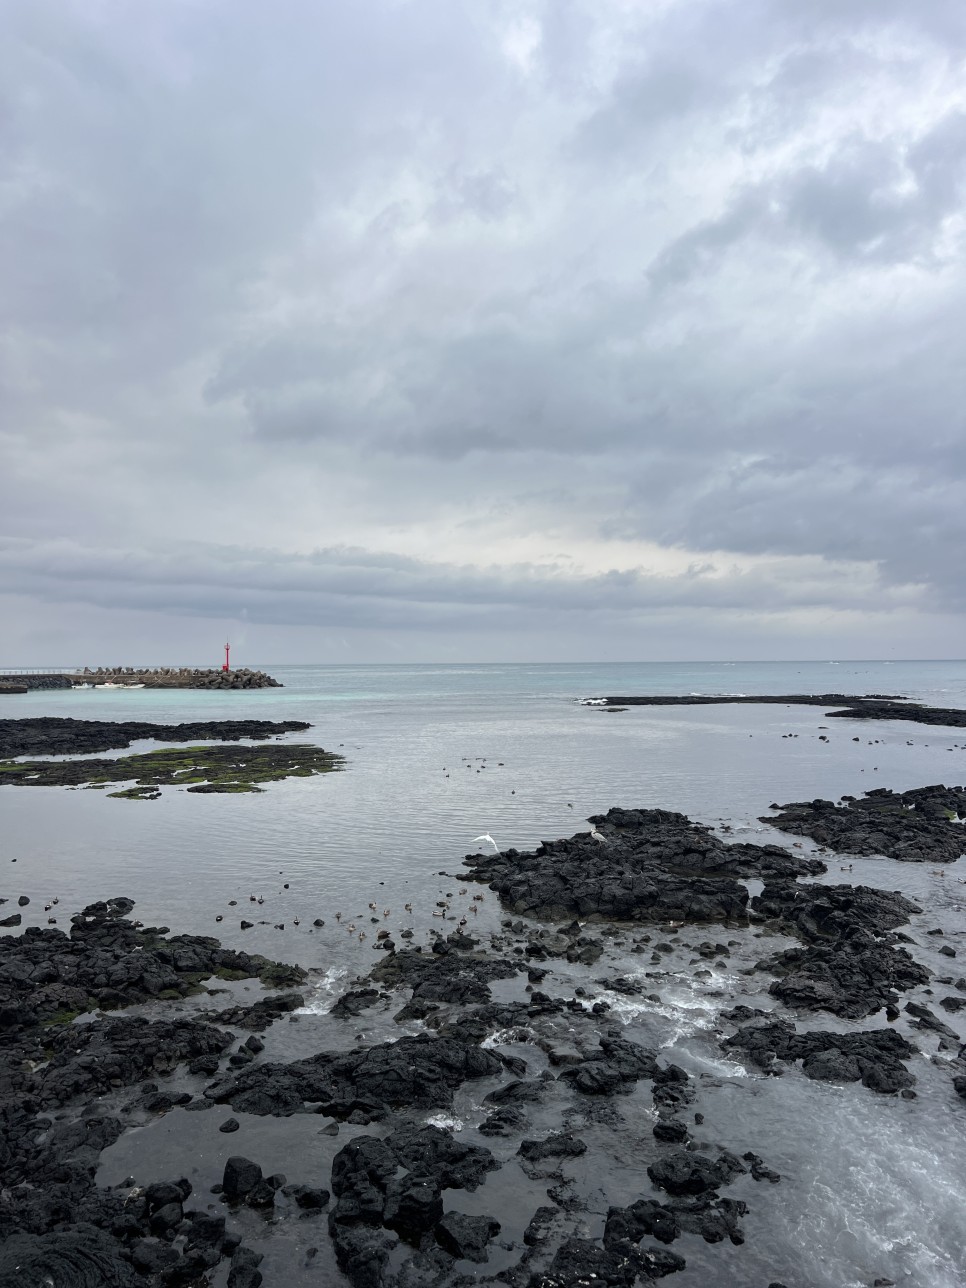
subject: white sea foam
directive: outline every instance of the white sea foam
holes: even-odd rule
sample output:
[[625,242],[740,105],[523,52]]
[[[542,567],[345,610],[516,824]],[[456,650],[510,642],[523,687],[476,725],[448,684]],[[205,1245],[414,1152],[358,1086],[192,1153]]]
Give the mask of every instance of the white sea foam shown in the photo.
[[521,1040],[528,1041],[534,1036],[529,1029],[496,1030],[493,1034],[486,1037],[480,1044],[482,1048],[491,1049],[501,1046],[520,1044]]
[[457,1117],[442,1112],[438,1112],[430,1115],[424,1120],[427,1125],[434,1126],[445,1130],[460,1131],[463,1129],[464,1121]]
[[347,966],[329,967],[318,980],[314,981],[312,997],[303,1006],[296,1009],[294,1015],[315,1015],[324,1014],[329,1011],[336,996],[342,991],[341,986],[349,972]]

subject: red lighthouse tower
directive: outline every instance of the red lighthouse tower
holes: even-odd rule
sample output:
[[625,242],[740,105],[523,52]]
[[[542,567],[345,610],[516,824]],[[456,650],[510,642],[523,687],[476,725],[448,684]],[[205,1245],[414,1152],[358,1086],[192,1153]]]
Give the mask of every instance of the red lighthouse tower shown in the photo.
[[225,643],[225,660],[221,669],[224,673],[230,670],[229,661],[230,643]]

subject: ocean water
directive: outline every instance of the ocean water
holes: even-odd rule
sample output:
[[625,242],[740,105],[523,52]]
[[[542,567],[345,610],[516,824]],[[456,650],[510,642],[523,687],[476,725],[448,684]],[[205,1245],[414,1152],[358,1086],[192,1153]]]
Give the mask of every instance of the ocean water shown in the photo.
[[[0,714],[170,721],[233,718],[306,719],[313,728],[286,741],[312,741],[347,757],[342,772],[270,785],[263,794],[219,797],[167,790],[154,802],[113,800],[91,790],[0,788],[0,895],[31,897],[24,924],[47,924],[43,904],[58,895],[61,922],[90,900],[127,894],[142,921],[220,937],[226,944],[297,962],[313,971],[300,1024],[272,1029],[269,1052],[285,1059],[354,1040],[362,1027],[371,1041],[399,1033],[387,1015],[338,1025],[325,1016],[333,998],[374,963],[370,902],[389,930],[410,926],[427,943],[436,899],[446,892],[460,905],[460,861],[486,831],[505,849],[588,829],[587,817],[613,806],[674,808],[743,839],[786,841],[759,820],[771,802],[966,780],[966,732],[911,724],[826,719],[823,707],[745,706],[631,709],[618,715],[579,705],[579,698],[625,693],[895,693],[933,704],[966,708],[966,662],[271,667],[284,689],[218,693],[136,690],[49,692],[6,698]],[[883,1100],[860,1088],[811,1083],[797,1072],[765,1081],[721,1053],[719,1011],[737,996],[762,1005],[769,979],[740,973],[766,950],[749,939],[724,972],[699,981],[683,968],[661,987],[661,1007],[614,995],[608,998],[638,1036],[696,1074],[711,1141],[742,1151],[753,1149],[784,1174],[779,1187],[739,1182],[727,1192],[751,1206],[742,1249],[685,1241],[688,1270],[669,1281],[687,1288],[711,1281],[729,1288],[780,1280],[791,1288],[857,1288],[883,1276],[910,1288],[959,1288],[966,1280],[964,1106],[953,1094],[933,1037],[898,1023],[922,1050],[917,1101]],[[832,863],[825,882],[856,880],[906,892],[925,909],[910,930],[914,954],[943,976],[963,972],[937,953],[932,927],[966,957],[966,884],[922,866],[863,859],[849,875]],[[124,1138],[105,1155],[104,1181],[118,1181],[143,1154],[212,1183],[231,1148],[206,1115],[174,1113]],[[651,1192],[640,1151],[629,1150],[598,1188],[597,1209]],[[273,1153],[291,1158],[294,1126],[259,1120],[246,1125],[246,1150],[271,1171]],[[530,1215],[533,1183],[502,1168],[473,1201]],[[300,1271],[290,1240],[265,1238],[266,1268],[293,1285],[320,1281]],[[499,913],[490,896],[472,915],[478,930],[498,929]],[[340,1141],[314,1143],[313,1168],[323,1170]],[[934,1006],[946,990],[938,986],[918,999]],[[472,1105],[453,1110],[473,1132]],[[644,970],[639,957],[620,964],[627,974]],[[809,1029],[835,1025],[821,1016],[804,1022]],[[269,923],[242,932],[239,918]],[[645,1096],[638,1108],[649,1136]]]

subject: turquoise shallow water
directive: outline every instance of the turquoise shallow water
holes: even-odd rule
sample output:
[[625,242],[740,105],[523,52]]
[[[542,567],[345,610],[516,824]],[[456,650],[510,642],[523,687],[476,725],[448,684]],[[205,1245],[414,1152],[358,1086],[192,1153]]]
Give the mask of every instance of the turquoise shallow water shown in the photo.
[[[771,802],[937,782],[966,783],[966,733],[904,723],[827,720],[822,707],[740,706],[632,709],[616,716],[576,704],[578,698],[615,693],[878,692],[966,708],[966,662],[822,663],[458,666],[270,667],[285,688],[250,692],[86,691],[37,693],[4,700],[3,714],[167,721],[238,718],[306,719],[313,728],[289,740],[308,739],[347,756],[343,773],[273,785],[261,795],[222,798],[166,791],[158,802],[111,801],[98,792],[31,788],[0,788],[0,895],[31,897],[24,924],[46,924],[43,904],[57,894],[61,919],[92,899],[128,894],[141,918],[298,962],[314,970],[309,1007],[322,1014],[345,981],[373,964],[371,947],[346,934],[333,914],[365,918],[369,901],[390,909],[390,927],[408,900],[417,937],[428,936],[435,898],[458,883],[459,861],[482,831],[519,848],[587,828],[586,817],[614,805],[673,807],[712,825],[726,820],[738,836],[783,840],[757,821]],[[924,1052],[920,1101],[885,1105],[861,1090],[822,1087],[795,1076],[764,1086],[714,1055],[715,998],[683,981],[663,1032],[668,1051],[726,1087],[712,1098],[716,1139],[758,1149],[764,1129],[789,1183],[756,1197],[746,1249],[688,1248],[689,1270],[671,1282],[690,1288],[712,1281],[734,1288],[775,1278],[820,1288],[867,1284],[880,1274],[912,1288],[960,1288],[966,1252],[961,1210],[966,1135],[948,1133],[953,1104],[945,1075],[932,1074]],[[866,860],[861,880],[909,892],[927,911],[913,933],[921,959],[942,968],[926,929],[937,920],[966,957],[966,886],[916,867]],[[189,1166],[172,1118],[141,1134],[173,1166]],[[252,915],[251,892],[266,899],[259,915],[270,923],[242,933],[237,918]],[[830,1136],[818,1160],[809,1126],[818,1115]],[[287,1042],[316,1038],[305,1023],[281,1035]],[[495,929],[498,911],[487,903],[478,925]],[[789,1248],[803,1269],[799,1280],[788,1276]],[[118,1179],[128,1168],[119,1142]],[[277,1273],[290,1273],[280,1252]]]

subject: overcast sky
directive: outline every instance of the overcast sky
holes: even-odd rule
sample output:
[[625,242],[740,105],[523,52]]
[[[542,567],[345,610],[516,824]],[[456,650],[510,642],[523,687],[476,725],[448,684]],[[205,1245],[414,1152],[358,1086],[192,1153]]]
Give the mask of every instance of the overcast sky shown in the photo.
[[0,665],[217,660],[227,632],[242,662],[962,656],[966,613],[966,218],[966,4],[958,0],[23,0],[0,0]]

